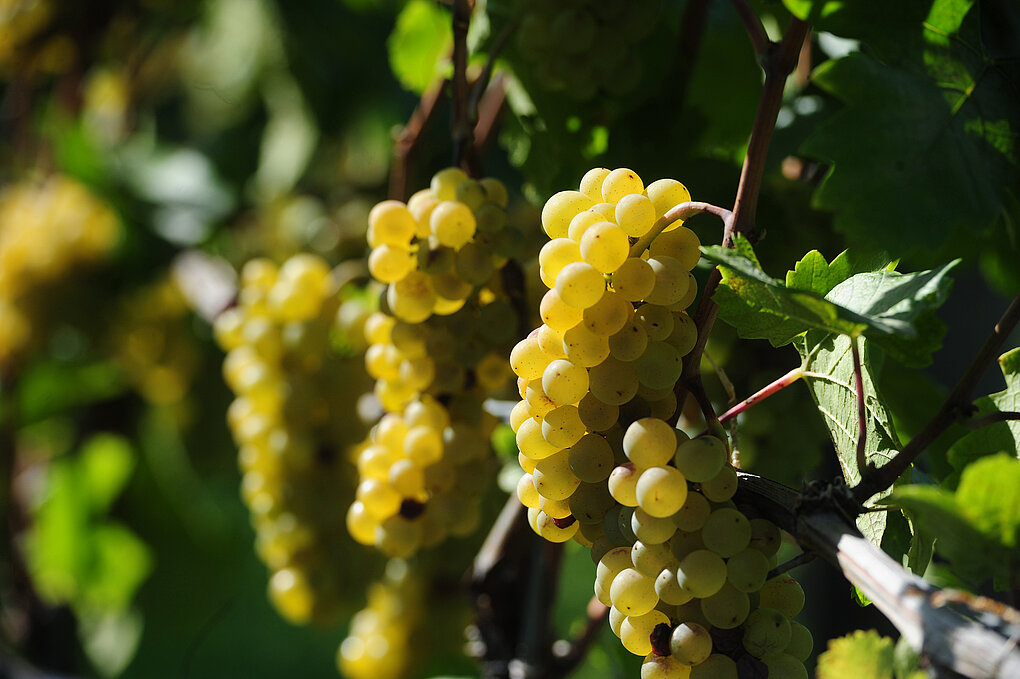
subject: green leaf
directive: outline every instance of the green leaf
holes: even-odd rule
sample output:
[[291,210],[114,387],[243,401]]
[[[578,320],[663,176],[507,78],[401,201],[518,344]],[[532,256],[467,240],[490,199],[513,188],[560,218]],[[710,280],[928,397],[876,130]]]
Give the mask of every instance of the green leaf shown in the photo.
[[[816,85],[844,103],[844,108],[817,126],[801,148],[803,154],[831,163],[833,167],[814,198],[816,206],[835,213],[835,227],[847,235],[852,245],[920,254],[945,247],[948,239],[970,248],[982,242],[972,236],[984,229],[1005,209],[1008,194],[1020,181],[1016,159],[1016,76],[1004,65],[1018,56],[1015,45],[1004,55],[987,51],[978,28],[985,3],[972,7],[969,1],[922,2],[895,3],[897,9],[872,3],[812,3],[807,13],[820,18],[815,27],[869,42],[878,58],[859,51],[837,61],[823,63],[811,77]],[[878,21],[866,17],[880,12]]]
[[744,239],[738,236],[735,250],[712,246],[702,248],[705,258],[719,264],[723,280],[715,298],[720,306],[720,316],[736,328],[741,337],[767,339],[775,346],[785,345],[810,328],[848,335],[864,335],[905,363],[924,364],[940,343],[944,330],[932,313],[947,298],[950,287],[948,272],[958,264],[958,259],[936,270],[903,275],[891,270],[855,272],[855,266],[844,253],[828,264],[818,252],[809,252],[787,275],[786,283],[771,278],[759,266]]
[[119,610],[126,608],[138,588],[152,569],[152,558],[146,545],[126,527],[109,522],[96,525],[91,537],[91,557],[88,569],[83,574],[78,605],[89,608]]
[[125,388],[122,374],[112,362],[99,362],[77,365],[52,360],[38,363],[24,373],[18,390],[20,419],[24,422],[34,422],[81,405],[108,399],[122,393]]
[[[854,372],[850,337],[812,329],[796,341],[794,345],[801,357],[805,370],[811,373],[805,380],[830,433],[844,477],[848,485],[853,486],[861,480],[856,459],[858,435],[858,418]],[[866,431],[865,454],[867,460],[876,466],[882,466],[901,448],[889,411],[876,386],[871,363],[868,340],[859,337],[866,415]],[[862,533],[877,545],[881,545],[887,519],[884,512],[862,514],[856,522]]]
[[921,527],[937,535],[936,550],[949,560],[960,576],[976,584],[991,576],[998,578],[1008,575],[1020,560],[1020,460],[1005,453],[981,458],[968,466],[964,471],[956,493],[931,486],[910,485],[897,488],[888,501],[908,509]]
[[439,4],[428,0],[410,0],[401,11],[387,43],[391,68],[403,87],[420,95],[443,73],[443,66],[452,44],[451,16]]
[[818,679],[892,679],[894,667],[894,642],[889,638],[881,636],[874,630],[858,630],[849,635],[829,641],[827,650],[819,656],[816,675]]
[[122,437],[110,434],[100,434],[89,439],[81,448],[77,462],[76,476],[82,492],[92,512],[96,514],[106,513],[116,496],[120,493],[131,474],[134,466],[134,456],[128,441]]
[[[950,462],[957,468],[963,468],[971,461],[985,455],[1001,452],[1007,452],[1015,456],[1020,454],[1020,420],[1013,420],[991,424],[969,433],[958,441],[950,448],[949,455]],[[1000,356],[998,361],[1006,383],[1006,390],[978,399],[975,403],[977,410],[973,418],[977,419],[998,412],[1020,412],[1020,348],[1016,348]]]

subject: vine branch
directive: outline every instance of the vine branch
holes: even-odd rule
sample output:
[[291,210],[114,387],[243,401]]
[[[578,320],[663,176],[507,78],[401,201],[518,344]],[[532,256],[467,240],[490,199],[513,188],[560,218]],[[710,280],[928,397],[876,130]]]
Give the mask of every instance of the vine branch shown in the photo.
[[869,468],[866,453],[867,416],[861,360],[857,336],[850,336],[854,375],[854,379],[858,417],[858,435],[856,449],[856,461],[858,472],[862,478]]
[[989,366],[999,354],[1004,342],[1020,320],[1020,294],[1011,303],[995,326],[971,364],[934,417],[885,465],[868,471],[853,490],[854,497],[861,503],[890,486],[903,474],[910,465],[932,442],[955,422],[968,413],[971,406],[973,390]]
[[768,37],[761,22],[750,6],[747,0],[733,0],[734,7],[741,21],[744,25],[757,57],[761,60],[774,43]]

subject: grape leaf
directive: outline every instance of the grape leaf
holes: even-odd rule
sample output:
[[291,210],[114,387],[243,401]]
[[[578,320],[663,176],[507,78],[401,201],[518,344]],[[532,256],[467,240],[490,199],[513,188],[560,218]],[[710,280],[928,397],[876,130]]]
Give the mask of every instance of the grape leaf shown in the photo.
[[894,647],[891,639],[880,636],[876,630],[858,630],[849,635],[829,641],[827,650],[819,656],[816,673],[817,679],[892,679],[894,668]]
[[[991,424],[969,433],[954,444],[949,450],[949,460],[956,468],[963,468],[970,462],[982,456],[1004,451],[1016,455],[1020,447],[1020,419]],[[974,402],[978,409],[973,418],[979,418],[998,412],[1020,412],[1020,348],[1016,348],[1000,356],[998,361],[1006,383],[1006,390],[983,397]]]
[[904,362],[913,365],[924,365],[942,340],[943,328],[932,313],[947,298],[950,282],[946,275],[960,260],[953,261],[939,269],[909,274],[887,270],[854,272],[863,262],[853,263],[844,253],[828,264],[819,253],[808,253],[787,276],[786,283],[770,277],[761,268],[745,240],[738,236],[735,251],[718,246],[702,247],[703,256],[721,267],[722,281],[715,298],[720,307],[720,316],[736,328],[741,337],[767,339],[775,346],[783,346],[810,328],[854,336],[863,335]]
[[845,233],[852,245],[923,254],[951,242],[972,249],[984,241],[974,237],[1004,212],[1012,190],[1020,181],[1016,159],[1017,42],[997,38],[996,30],[984,27],[1017,22],[1017,11],[997,2],[975,4],[966,0],[908,1],[887,8],[885,4],[786,0],[791,11],[810,20],[815,28],[864,41],[869,49],[821,65],[812,76],[814,83],[843,103],[844,108],[816,127],[801,149],[806,155],[833,163],[833,168],[815,196],[815,206],[834,212],[836,228]]
[[401,11],[387,43],[391,68],[395,76],[406,89],[421,95],[442,72],[444,63],[452,44],[452,31],[450,15],[436,3],[425,0],[410,0]]
[[951,562],[956,573],[975,584],[979,584],[989,576],[1004,577],[1014,570],[1020,561],[1020,461],[1004,452],[982,458],[970,464],[963,472],[956,493],[933,486],[910,485],[898,487],[887,501],[907,509],[920,526],[938,535],[935,549]]
[[[858,432],[858,417],[850,336],[812,329],[793,343],[802,358],[804,369],[811,374],[805,380],[830,433],[845,480],[851,487],[861,480],[856,459]],[[900,447],[891,416],[880,395],[874,380],[868,339],[859,338],[866,411],[866,432],[865,455],[868,461],[878,466],[887,463]],[[881,545],[887,519],[884,512],[862,514],[857,521],[858,527],[865,536],[877,545]]]

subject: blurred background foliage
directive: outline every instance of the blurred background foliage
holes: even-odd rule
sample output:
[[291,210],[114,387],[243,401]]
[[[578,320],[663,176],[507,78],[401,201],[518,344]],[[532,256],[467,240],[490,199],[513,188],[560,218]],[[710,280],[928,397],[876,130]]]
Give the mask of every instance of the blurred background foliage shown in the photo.
[[[450,99],[439,96],[406,164],[393,151],[403,125],[450,72],[450,7],[427,0],[7,0],[0,3],[0,400],[4,523],[0,664],[17,666],[16,656],[48,670],[80,676],[335,676],[336,651],[354,611],[364,606],[366,581],[382,576],[379,559],[350,548],[364,575],[342,583],[342,608],[328,624],[297,627],[284,621],[266,599],[266,570],[254,553],[250,519],[240,499],[236,452],[223,420],[229,399],[209,321],[231,301],[236,272],[247,259],[315,252],[333,265],[364,259],[367,210],[391,191],[391,168],[403,165],[410,193],[451,160]],[[847,247],[886,250],[910,272],[962,257],[954,294],[940,313],[949,329],[933,367],[921,372],[888,362],[879,379],[903,435],[917,431],[964,368],[1020,280],[1016,149],[1019,13],[1009,1],[910,0],[889,13],[856,3],[761,0],[753,4],[774,38],[795,12],[816,27],[789,84],[772,145],[757,221],[770,236],[756,250],[765,270],[778,277],[812,248],[830,259]],[[494,62],[500,115],[477,162],[511,188],[517,224],[532,255],[541,241],[534,207],[596,165],[632,167],[645,178],[676,177],[700,200],[731,205],[761,86],[761,70],[731,3],[665,0],[601,2],[595,53],[556,53],[556,13],[539,1],[477,0],[469,36],[471,77],[477,77],[496,44],[507,43]],[[793,485],[839,474],[826,431],[805,389],[796,385],[740,419],[739,441],[744,467]],[[795,354],[738,338],[720,323],[707,353],[729,379],[706,378],[712,398],[725,409],[728,382],[740,399],[797,365]],[[802,571],[816,645],[857,625],[888,627],[873,611],[852,606],[845,582],[820,567]],[[593,570],[584,550],[567,550],[555,623],[562,634],[579,624]],[[458,655],[467,601],[425,612],[442,618],[440,652],[418,668],[426,674],[472,674],[473,666]],[[483,534],[420,559],[434,573],[433,596],[448,600]],[[587,672],[634,677],[635,661],[612,638],[589,653]],[[922,472],[955,486],[947,442],[929,455]],[[690,223],[707,245],[721,237],[707,217]],[[373,303],[357,283],[344,290],[366,310]],[[352,356],[365,344],[355,332],[339,341]],[[997,392],[1002,382],[990,376],[980,393]]]

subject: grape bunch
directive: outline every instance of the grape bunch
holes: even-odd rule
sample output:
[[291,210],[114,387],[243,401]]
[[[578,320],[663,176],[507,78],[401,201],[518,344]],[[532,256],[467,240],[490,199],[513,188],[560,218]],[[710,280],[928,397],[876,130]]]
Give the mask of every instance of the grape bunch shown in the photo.
[[350,679],[399,679],[408,675],[420,655],[415,648],[424,622],[425,596],[422,582],[411,573],[405,561],[393,559],[387,564],[384,579],[371,584],[367,591],[367,606],[351,618],[349,634],[339,647],[337,662],[341,675]]
[[26,181],[7,187],[0,196],[0,319],[0,368],[16,359],[37,337],[41,322],[37,317],[48,305],[36,298],[75,269],[98,261],[110,253],[118,237],[118,220],[113,211],[76,180],[55,174],[43,182]]
[[433,177],[430,188],[416,193],[407,204],[387,200],[374,207],[369,217],[370,273],[387,286],[379,311],[366,319],[366,370],[375,380],[374,393],[386,413],[355,452],[360,481],[347,517],[348,530],[357,542],[374,546],[390,557],[406,557],[449,536],[463,536],[474,530],[479,521],[479,501],[491,463],[489,440],[497,421],[480,407],[485,398],[510,382],[505,357],[516,330],[516,314],[503,289],[499,271],[507,260],[500,253],[507,244],[505,187],[494,179],[471,180],[457,168],[444,169]]
[[[691,198],[685,186],[671,179],[660,180],[645,187],[633,170],[596,168],[585,174],[578,191],[559,192],[546,203],[541,220],[550,239],[539,254],[540,274],[548,289],[540,308],[543,324],[515,346],[510,357],[522,400],[511,411],[523,472],[516,492],[536,533],[558,543],[572,538],[589,548],[597,567],[595,594],[610,610],[610,625],[629,651],[646,657],[643,678],[736,677],[738,663],[776,665],[775,676],[799,676],[793,668],[805,658],[803,632],[791,647],[792,634],[766,632],[766,622],[782,628],[774,611],[793,616],[799,609],[786,599],[800,589],[790,578],[765,582],[779,544],[779,531],[765,519],[750,519],[731,502],[738,484],[724,441],[708,436],[691,440],[668,422],[678,408],[673,389],[681,375],[683,358],[695,345],[698,331],[685,311],[697,292],[690,271],[700,257],[697,235],[677,222],[664,227],[663,214]],[[654,236],[646,252],[637,251],[650,235]]]
[[[644,38],[654,29],[659,13],[659,2],[628,3],[621,0],[577,1],[556,3],[526,0],[517,32],[517,50],[526,64],[525,73],[533,71],[539,83],[548,90],[561,91],[578,100],[589,100],[601,91],[616,96],[635,90],[642,76],[642,61],[638,53]],[[613,55],[607,59],[593,59],[591,55],[596,52]]]
[[273,572],[269,582],[270,599],[285,618],[298,623],[331,618],[343,592],[359,569],[343,520],[343,512],[353,493],[353,470],[344,453],[365,431],[351,414],[356,409],[357,386],[368,384],[358,359],[333,353],[330,334],[336,329],[339,301],[327,263],[316,255],[298,254],[278,266],[268,259],[252,259],[242,269],[238,305],[222,312],[213,324],[216,340],[227,353],[223,363],[224,378],[236,397],[227,411],[228,424],[239,447],[238,459],[242,474],[242,496],[251,513],[259,556]]

